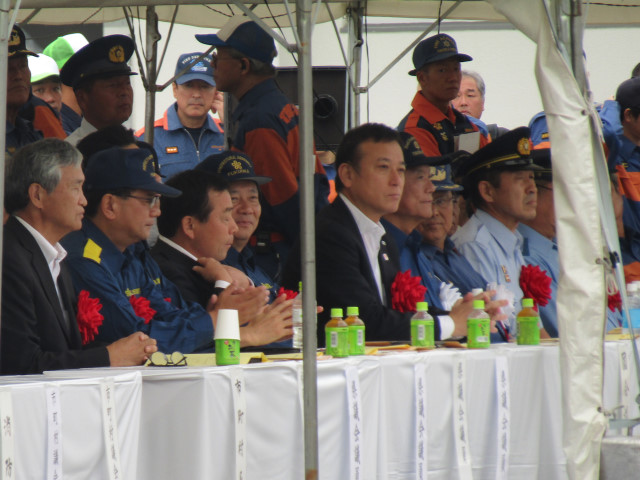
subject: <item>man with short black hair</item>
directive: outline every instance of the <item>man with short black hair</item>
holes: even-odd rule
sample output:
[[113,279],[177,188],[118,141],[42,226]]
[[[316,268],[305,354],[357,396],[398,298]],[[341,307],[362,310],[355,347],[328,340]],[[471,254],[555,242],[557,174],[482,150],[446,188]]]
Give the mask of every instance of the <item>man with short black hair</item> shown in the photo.
[[[163,117],[154,123],[154,146],[158,154],[160,167],[163,175],[168,178],[184,170],[192,169],[205,158],[224,149],[224,135],[220,123],[209,114],[217,94],[216,86],[213,76],[212,59],[211,55],[206,55],[199,59],[203,54],[199,52],[181,54],[176,65],[175,75],[179,75],[172,84],[174,97],[177,101],[167,109]],[[143,127],[135,133],[138,138],[143,138],[145,131]]]
[[110,35],[93,41],[76,52],[61,68],[60,77],[63,84],[73,88],[79,106],[83,114],[82,125],[65,139],[75,145],[88,134],[105,127],[124,123],[131,116],[133,104],[133,91],[129,77],[138,74],[131,71],[127,63],[134,51],[134,41],[125,35]]
[[[257,174],[271,177],[273,181],[260,187],[268,205],[264,205],[259,234],[266,243],[274,245],[280,254],[283,262],[300,229],[300,201],[298,180],[300,173],[299,142],[299,110],[282,94],[275,81],[275,69],[272,62],[277,53],[274,41],[260,26],[248,18],[238,15],[231,18],[217,34],[196,36],[199,42],[217,47],[217,55],[213,57],[214,77],[218,90],[230,93],[239,101],[233,113],[231,122],[235,127],[231,147],[247,154],[252,160]],[[315,212],[328,204],[329,185],[324,170],[318,158],[314,154],[315,176]]]
[[[266,263],[265,254],[258,255],[254,248],[250,245],[250,240],[258,226],[261,215],[260,186],[271,181],[270,177],[259,176],[255,174],[251,160],[245,153],[228,151],[208,157],[195,168],[198,170],[213,173],[225,177],[229,182],[229,190],[233,206],[232,215],[237,227],[233,237],[233,245],[229,250],[223,263],[243,271],[256,285],[262,285],[269,289],[271,300],[276,298],[278,287],[275,277],[270,275],[261,267],[260,263]],[[269,264],[273,265],[278,262],[272,260]]]
[[[5,207],[11,215],[4,228],[2,287],[2,352],[1,371],[5,374],[41,373],[45,370],[107,366],[125,366],[142,364],[156,349],[155,341],[143,333],[132,330],[127,336],[105,347],[82,347],[92,342],[94,323],[87,320],[91,316],[82,302],[95,299],[75,296],[64,259],[67,253],[58,242],[67,234],[80,228],[86,203],[82,190],[84,177],[80,166],[81,156],[77,150],[67,143],[56,139],[46,139],[22,148],[8,161],[5,196]],[[101,316],[98,308],[92,313],[97,324]]]
[[398,129],[409,133],[415,137],[425,155],[430,156],[444,155],[455,151],[455,137],[466,134],[479,135],[474,145],[462,149],[472,151],[485,145],[489,142],[487,135],[483,133],[464,115],[452,107],[451,103],[458,95],[462,78],[460,63],[473,60],[469,55],[459,53],[454,39],[447,34],[438,34],[421,41],[415,48],[413,54],[414,69],[408,73],[417,78],[420,88],[412,102],[412,110],[401,122]]

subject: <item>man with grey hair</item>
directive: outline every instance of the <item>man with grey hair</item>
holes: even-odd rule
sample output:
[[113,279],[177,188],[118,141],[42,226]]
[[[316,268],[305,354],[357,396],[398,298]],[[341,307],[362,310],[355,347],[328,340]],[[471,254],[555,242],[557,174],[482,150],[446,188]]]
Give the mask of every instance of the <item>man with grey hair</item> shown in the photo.
[[462,70],[462,78],[459,91],[457,97],[451,101],[453,108],[468,116],[472,122],[476,124],[482,131],[482,127],[486,128],[492,139],[494,139],[508,131],[505,127],[500,127],[496,124],[489,124],[487,125],[482,122],[475,122],[480,119],[485,109],[485,100],[486,86],[484,81],[480,74],[474,71]]
[[3,374],[20,374],[41,373],[46,370],[106,366],[126,366],[142,364],[156,349],[156,341],[139,332],[106,346],[83,348],[93,339],[94,331],[103,319],[95,300],[83,296],[75,297],[72,284],[64,262],[66,252],[59,244],[60,239],[68,233],[80,228],[86,202],[82,189],[84,178],[81,167],[82,156],[70,143],[55,139],[45,139],[21,148],[7,163],[5,199],[5,207],[10,216],[4,228],[2,283],[2,354],[0,370]]

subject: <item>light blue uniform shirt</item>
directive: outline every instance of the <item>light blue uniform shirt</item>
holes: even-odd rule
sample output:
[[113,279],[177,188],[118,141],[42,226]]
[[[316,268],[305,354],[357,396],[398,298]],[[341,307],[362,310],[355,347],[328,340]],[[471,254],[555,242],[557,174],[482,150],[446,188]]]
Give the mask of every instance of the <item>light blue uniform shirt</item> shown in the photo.
[[[519,284],[520,270],[525,263],[522,253],[522,236],[517,231],[513,232],[498,220],[482,210],[477,210],[475,214],[453,235],[452,239],[458,250],[470,263],[474,269],[488,282],[495,282],[500,285],[505,285],[514,295],[514,304],[517,311],[523,296]],[[509,320],[509,324],[513,324],[515,317],[515,312]]]
[[540,315],[544,328],[551,337],[558,337],[558,331],[556,305],[557,291],[559,276],[559,259],[556,239],[552,241],[527,225],[519,224],[518,229],[523,238],[523,255],[527,264],[533,265],[537,265],[548,274],[551,279],[551,298],[546,306],[543,307],[539,306]]

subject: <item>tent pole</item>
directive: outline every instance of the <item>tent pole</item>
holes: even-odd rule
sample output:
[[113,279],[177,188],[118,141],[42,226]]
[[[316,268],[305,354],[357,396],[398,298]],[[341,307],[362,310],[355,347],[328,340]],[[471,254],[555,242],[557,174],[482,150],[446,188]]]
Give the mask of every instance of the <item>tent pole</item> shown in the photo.
[[300,108],[300,147],[299,160],[300,164],[301,230],[301,256],[303,291],[303,387],[304,421],[305,480],[314,480],[318,478],[318,440],[317,417],[317,375],[316,352],[317,347],[316,310],[316,294],[314,188],[313,180],[315,167],[315,161],[313,147],[313,121],[311,39],[311,0],[297,0],[297,10],[296,15],[298,35],[300,42],[298,46],[298,96]]
[[349,94],[349,113],[347,130],[351,129],[359,125],[360,121],[360,97],[361,91],[360,87],[362,60],[362,46],[364,42],[362,37],[364,9],[359,1],[358,4],[348,9],[349,35],[348,43],[349,47],[349,63],[348,63],[350,83]]
[[157,77],[157,67],[156,63],[157,55],[157,44],[161,37],[158,28],[158,17],[153,6],[148,6],[146,12],[146,49],[145,62],[147,82],[148,83],[145,95],[145,133],[144,137],[146,142],[153,145],[154,137],[155,101]]

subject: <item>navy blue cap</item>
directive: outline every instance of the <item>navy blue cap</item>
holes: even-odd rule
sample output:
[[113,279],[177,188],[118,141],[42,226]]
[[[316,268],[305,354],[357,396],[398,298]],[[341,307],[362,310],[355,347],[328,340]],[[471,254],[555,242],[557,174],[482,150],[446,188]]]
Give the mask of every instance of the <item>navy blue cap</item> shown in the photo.
[[176,76],[188,66],[191,65],[183,74],[174,81],[178,84],[181,85],[192,80],[201,80],[212,86],[216,86],[213,76],[214,71],[211,64],[212,60],[212,55],[206,55],[196,62],[193,63],[196,59],[202,55],[202,52],[195,52],[181,55],[178,60],[175,71]]
[[416,139],[410,134],[406,132],[399,132],[402,142],[401,146],[403,151],[405,164],[407,169],[410,169],[425,165],[431,166],[444,165],[449,164],[457,158],[468,157],[469,153],[465,151],[460,151],[442,156],[426,156],[423,152]]
[[124,35],[110,35],[96,40],[86,45],[69,58],[60,71],[60,77],[63,84],[75,88],[84,80],[91,78],[107,78],[124,75],[138,75],[132,71],[127,64],[134,51],[134,43],[132,39]]
[[180,196],[182,191],[160,183],[158,179],[153,153],[146,149],[126,149],[118,147],[113,147],[96,153],[89,158],[85,171],[85,181],[84,186],[87,191],[96,190],[137,189],[153,192],[170,197]]
[[427,64],[443,60],[454,57],[460,62],[472,61],[472,57],[468,55],[459,53],[457,49],[457,45],[454,39],[448,35],[444,34],[438,34],[421,41],[415,48],[413,52],[413,63],[415,68],[408,73],[415,76],[419,70]]
[[482,170],[496,169],[511,170],[529,170],[534,171],[542,169],[534,164],[531,154],[530,128],[526,127],[519,127],[500,136],[467,158],[457,159],[453,162],[454,177],[467,176]]
[[430,179],[436,188],[436,191],[461,191],[465,188],[453,182],[452,177],[451,169],[451,165],[439,165],[432,168]]
[[534,164],[540,168],[534,172],[535,178],[541,180],[551,182],[552,180],[552,167],[551,148],[534,148],[531,154]]
[[628,108],[640,108],[640,77],[636,77],[623,81],[619,86],[616,92],[616,100],[620,105],[621,110],[624,110]]
[[242,53],[248,57],[270,64],[277,53],[273,38],[262,29],[259,25],[252,21],[247,17],[237,15],[233,17],[219,30],[217,34],[201,34],[195,35],[196,39],[204,44],[211,45],[218,47],[230,47]]
[[11,31],[8,43],[8,57],[11,58],[26,55],[38,57],[38,54],[27,49],[26,44],[26,40],[25,35],[21,28],[17,25],[14,25]]
[[250,158],[244,153],[232,151],[226,151],[218,154],[210,155],[195,167],[194,169],[224,176],[230,182],[238,181],[242,180],[253,181],[260,185],[273,181],[271,177],[261,176],[256,175],[253,168],[253,164]]

